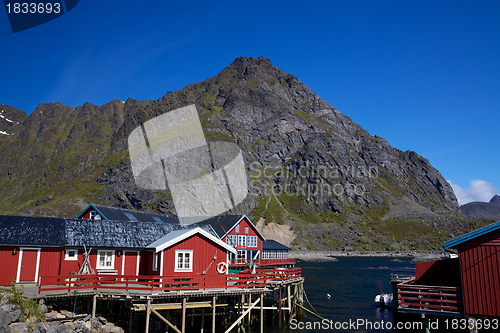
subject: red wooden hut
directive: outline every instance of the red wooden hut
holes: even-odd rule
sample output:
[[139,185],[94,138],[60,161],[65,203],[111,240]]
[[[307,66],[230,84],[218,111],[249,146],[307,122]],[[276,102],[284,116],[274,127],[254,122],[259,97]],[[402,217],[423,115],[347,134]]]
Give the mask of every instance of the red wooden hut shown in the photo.
[[[273,240],[266,240],[249,218],[245,215],[212,216],[199,223],[199,218],[192,218],[193,225],[209,228],[224,242],[237,249],[238,254],[229,253],[229,262],[230,266],[246,267],[252,262],[260,266],[273,265],[282,266],[284,265],[291,266],[295,265],[295,259],[289,259],[288,254],[289,248]],[[155,222],[176,225],[180,225],[178,217],[159,214],[105,206],[95,204],[91,204],[79,214],[78,218],[86,219],[107,220],[137,221],[142,222]],[[184,222],[189,222],[189,218],[184,218]]]
[[449,241],[443,244],[445,250],[452,253],[453,258],[416,264],[416,278],[398,285],[398,310],[405,312],[412,312],[473,317],[500,317],[500,222],[496,222],[467,234]]
[[84,250],[89,251],[88,260],[91,268],[97,274],[174,276],[192,274],[216,275],[216,265],[221,262],[228,263],[228,253],[236,253],[235,249],[219,239],[209,226],[191,226],[183,228],[179,225],[163,223],[50,218],[9,216],[0,216],[0,260],[2,267],[0,274],[0,285],[10,285],[12,281],[19,283],[37,283],[42,276],[61,276],[80,271],[84,263]]

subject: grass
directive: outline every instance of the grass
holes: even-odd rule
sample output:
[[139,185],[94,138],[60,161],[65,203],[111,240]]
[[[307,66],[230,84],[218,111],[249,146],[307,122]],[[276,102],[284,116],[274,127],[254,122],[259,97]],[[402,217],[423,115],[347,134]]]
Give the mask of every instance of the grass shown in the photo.
[[25,322],[28,318],[33,317],[37,318],[41,320],[45,320],[45,314],[41,311],[37,302],[31,299],[27,299],[22,296],[24,292],[22,288],[17,288],[14,281],[11,284],[11,289],[5,291],[7,298],[7,303],[13,304],[17,306],[21,309],[22,313],[20,319],[21,322]]

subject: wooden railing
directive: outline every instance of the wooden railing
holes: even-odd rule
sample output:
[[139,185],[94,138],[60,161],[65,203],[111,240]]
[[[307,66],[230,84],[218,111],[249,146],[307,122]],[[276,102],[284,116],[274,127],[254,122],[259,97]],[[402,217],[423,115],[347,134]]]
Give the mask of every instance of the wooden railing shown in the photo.
[[92,291],[119,290],[129,292],[161,292],[185,290],[212,289],[241,288],[246,288],[265,287],[269,280],[283,280],[300,277],[301,273],[300,268],[283,268],[278,269],[273,272],[269,270],[257,270],[255,273],[246,271],[239,274],[208,276],[199,275],[187,276],[162,276],[142,275],[138,276],[130,275],[76,275],[54,276],[41,276],[39,279],[38,290],[39,294],[51,292]]
[[391,270],[391,281],[399,281],[401,282],[410,280],[415,278],[416,277],[416,273],[415,269],[400,269],[396,270]]
[[456,287],[417,285],[412,283],[416,281],[413,279],[397,285],[398,293],[398,310],[404,311],[407,310],[419,312],[435,312],[458,314],[462,313],[462,300],[460,288]]
[[278,265],[295,265],[296,263],[296,259],[294,258],[283,258],[279,259],[258,259],[254,260],[248,259],[230,259],[229,261],[229,265],[232,266],[248,266],[252,261],[252,263],[258,265],[256,266]]

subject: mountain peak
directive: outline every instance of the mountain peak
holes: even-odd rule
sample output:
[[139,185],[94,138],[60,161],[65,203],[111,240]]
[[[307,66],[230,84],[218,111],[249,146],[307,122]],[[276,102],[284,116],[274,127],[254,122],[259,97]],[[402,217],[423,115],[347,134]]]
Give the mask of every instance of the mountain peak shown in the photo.
[[498,195],[494,195],[490,201],[489,202],[489,203],[497,205],[500,205],[500,196]]

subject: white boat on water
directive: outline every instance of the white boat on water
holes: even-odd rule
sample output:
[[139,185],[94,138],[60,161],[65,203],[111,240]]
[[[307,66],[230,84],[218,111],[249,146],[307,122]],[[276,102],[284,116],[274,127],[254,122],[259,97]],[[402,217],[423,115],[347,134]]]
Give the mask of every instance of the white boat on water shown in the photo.
[[393,305],[393,294],[391,293],[389,294],[380,294],[375,296],[374,302],[375,306],[380,307],[392,307]]

